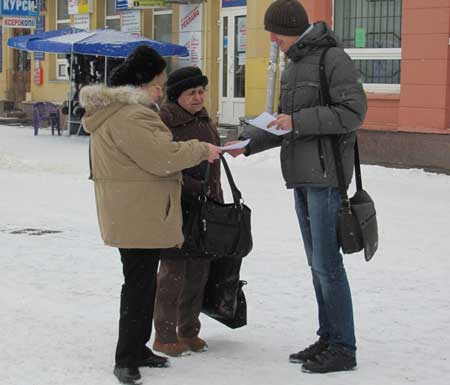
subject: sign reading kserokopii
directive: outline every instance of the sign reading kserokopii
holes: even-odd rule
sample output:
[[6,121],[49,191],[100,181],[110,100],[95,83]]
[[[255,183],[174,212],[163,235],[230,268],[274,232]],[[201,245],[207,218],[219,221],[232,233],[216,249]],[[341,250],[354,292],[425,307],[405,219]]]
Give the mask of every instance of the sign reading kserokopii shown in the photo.
[[34,17],[14,17],[6,16],[8,17],[3,17],[3,27],[8,28],[22,28],[27,29],[36,28],[36,18]]
[[39,16],[38,0],[0,0],[0,13],[4,16],[13,16],[34,17]]

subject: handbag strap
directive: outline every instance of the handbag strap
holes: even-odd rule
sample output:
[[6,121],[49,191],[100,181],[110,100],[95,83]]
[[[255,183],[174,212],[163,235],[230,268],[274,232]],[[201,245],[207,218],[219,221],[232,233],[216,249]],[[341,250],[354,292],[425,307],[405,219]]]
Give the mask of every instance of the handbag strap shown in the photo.
[[[237,187],[235,183],[230,169],[223,155],[220,153],[220,159],[225,170],[227,177],[228,182],[230,186],[233,198],[234,204],[242,204],[242,195],[240,191]],[[201,182],[201,198],[206,197],[207,193],[207,187],[210,170],[210,163],[208,163],[206,168],[204,177]]]
[[[345,181],[344,170],[342,162],[342,158],[339,147],[339,135],[333,135],[331,139],[336,166],[336,172],[338,180],[338,185],[342,201],[347,206],[349,203]],[[326,47],[321,54],[319,64],[320,83],[321,95],[321,103],[325,106],[331,106],[332,104],[329,92],[329,86],[325,70],[325,57],[330,47]],[[357,190],[358,191],[362,189],[362,181],[360,163],[358,143],[356,137],[354,148],[354,156],[355,178]]]

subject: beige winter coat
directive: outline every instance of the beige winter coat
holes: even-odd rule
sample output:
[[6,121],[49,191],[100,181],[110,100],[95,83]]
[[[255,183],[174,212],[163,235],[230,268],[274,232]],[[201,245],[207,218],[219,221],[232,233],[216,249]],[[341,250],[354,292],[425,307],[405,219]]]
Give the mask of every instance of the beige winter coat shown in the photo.
[[94,182],[98,217],[101,234],[105,244],[120,248],[166,248],[180,246],[183,242],[180,200],[182,175],[180,171],[185,168],[192,167],[207,159],[209,151],[207,144],[194,140],[183,142],[174,142],[170,131],[162,122],[157,114],[149,108],[150,103],[147,96],[140,88],[128,87],[107,88],[103,86],[96,85],[83,87],[80,96],[81,105],[87,110],[82,122],[85,130],[91,134],[91,150],[92,172]]

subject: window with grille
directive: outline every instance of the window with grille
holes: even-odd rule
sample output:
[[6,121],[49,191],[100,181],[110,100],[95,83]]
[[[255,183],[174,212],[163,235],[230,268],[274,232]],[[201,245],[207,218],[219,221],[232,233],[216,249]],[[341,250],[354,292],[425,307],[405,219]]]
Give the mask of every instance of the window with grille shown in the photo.
[[334,31],[342,42],[346,51],[352,58],[360,73],[366,89],[370,91],[399,92],[400,88],[401,35],[402,21],[402,0],[334,0]]

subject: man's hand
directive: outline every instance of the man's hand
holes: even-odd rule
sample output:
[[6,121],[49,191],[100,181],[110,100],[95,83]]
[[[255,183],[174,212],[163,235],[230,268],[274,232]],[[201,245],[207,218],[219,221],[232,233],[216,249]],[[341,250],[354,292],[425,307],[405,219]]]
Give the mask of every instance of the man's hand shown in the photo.
[[[239,148],[241,149],[226,150],[224,151],[234,157],[236,157],[240,155],[244,154],[245,150],[245,148]],[[239,141],[231,141],[226,143],[225,142],[224,146],[227,146],[241,142]]]
[[215,160],[219,159],[219,155],[221,152],[220,148],[216,146],[209,143],[207,143],[209,148],[209,152],[208,161],[209,163],[213,163]]
[[279,114],[274,121],[273,121],[268,124],[268,128],[275,126],[276,126],[277,129],[286,130],[292,130],[292,116],[290,115],[283,114]]

